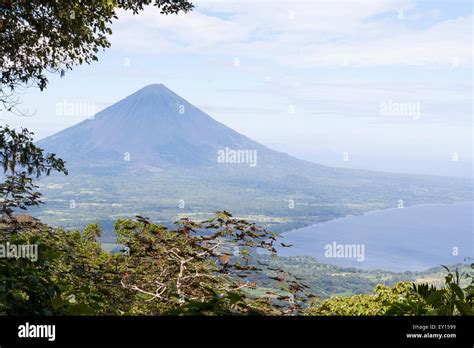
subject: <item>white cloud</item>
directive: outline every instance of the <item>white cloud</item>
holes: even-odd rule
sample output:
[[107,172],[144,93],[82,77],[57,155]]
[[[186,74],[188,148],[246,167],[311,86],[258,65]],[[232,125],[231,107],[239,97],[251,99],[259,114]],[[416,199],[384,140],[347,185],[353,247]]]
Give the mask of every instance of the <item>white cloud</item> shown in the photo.
[[[422,30],[409,28],[404,21],[417,20],[415,14],[411,20],[407,14],[404,20],[397,20],[398,10],[408,11],[415,5],[409,0],[396,0],[376,1],[368,0],[346,1],[260,1],[227,2],[197,1],[195,10],[191,13],[166,16],[160,15],[156,9],[150,8],[143,13],[135,16],[128,13],[121,13],[112,38],[114,45],[122,49],[167,54],[197,54],[215,56],[237,56],[273,60],[280,64],[297,67],[312,67],[341,66],[346,62],[354,66],[391,65],[395,64],[410,65],[452,65],[454,60],[461,66],[469,65],[472,61],[471,43],[472,39],[471,28],[472,16],[442,22]],[[385,14],[381,19],[376,17]]]
[[287,55],[281,58],[281,63],[302,67],[327,66],[342,66],[346,57],[349,66],[405,65],[428,66],[448,66],[456,64],[460,66],[468,66],[472,64],[471,28],[472,16],[440,23],[422,31],[408,31],[404,30],[399,33],[394,33],[369,40],[358,40],[354,42],[342,43],[330,43],[311,45],[306,47],[296,54]]

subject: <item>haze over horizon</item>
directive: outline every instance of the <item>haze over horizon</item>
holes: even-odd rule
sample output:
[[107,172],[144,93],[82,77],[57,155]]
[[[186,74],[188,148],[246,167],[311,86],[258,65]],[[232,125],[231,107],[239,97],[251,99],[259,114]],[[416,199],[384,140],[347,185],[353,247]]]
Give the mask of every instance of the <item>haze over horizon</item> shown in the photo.
[[269,147],[312,162],[333,166],[411,173],[472,177],[472,50],[472,7],[469,1],[456,1],[457,6],[448,6],[438,1],[395,0],[375,2],[361,0],[328,2],[228,2],[197,1],[194,12],[174,18],[162,17],[151,8],[138,16],[123,14],[114,26],[111,49],[101,54],[99,62],[78,68],[62,78],[51,76],[51,83],[45,92],[29,91],[22,96],[22,110],[37,113],[32,117],[20,117],[4,112],[0,115],[1,122],[16,126],[25,126],[34,131],[39,140],[92,116],[84,112],[57,112],[61,105],[73,104],[76,109],[100,111],[150,83],[162,83],[225,125]]

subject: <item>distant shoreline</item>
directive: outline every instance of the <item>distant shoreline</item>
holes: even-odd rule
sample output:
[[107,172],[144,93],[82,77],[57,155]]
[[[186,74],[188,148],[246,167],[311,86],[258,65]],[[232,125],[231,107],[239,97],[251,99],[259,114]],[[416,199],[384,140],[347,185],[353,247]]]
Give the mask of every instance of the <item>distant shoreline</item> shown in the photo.
[[[351,215],[327,221],[327,226],[319,223],[296,229],[281,234],[284,243],[294,245],[291,249],[278,249],[282,256],[308,256],[316,258],[321,262],[337,265],[343,267],[352,267],[364,270],[388,270],[392,272],[421,271],[444,264],[449,264],[463,262],[465,257],[472,257],[472,208],[474,201],[418,204],[401,208],[380,209],[359,215]],[[365,261],[361,263],[355,262],[353,257],[334,258],[325,254],[325,247],[332,242],[344,245],[365,245]],[[399,209],[407,209],[401,213],[395,212]],[[445,207],[450,207],[443,213]],[[379,219],[377,214],[383,214]]]
[[315,223],[298,228],[290,230],[286,232],[280,233],[281,236],[309,227],[337,221],[351,217],[358,217],[390,211],[394,210],[411,208],[420,207],[430,206],[447,205],[453,205],[460,204],[473,203],[474,205],[474,200],[465,201],[445,203],[429,203],[409,205],[405,206],[402,208],[394,207],[378,209],[368,211],[357,215],[353,214],[349,214],[339,217]]

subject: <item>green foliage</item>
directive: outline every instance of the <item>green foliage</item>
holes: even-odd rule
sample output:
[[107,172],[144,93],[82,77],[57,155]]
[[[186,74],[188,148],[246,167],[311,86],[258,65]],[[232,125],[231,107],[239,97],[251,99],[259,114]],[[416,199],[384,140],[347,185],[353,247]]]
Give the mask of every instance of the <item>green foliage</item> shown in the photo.
[[[448,316],[457,315],[474,315],[473,306],[473,280],[472,275],[465,273],[460,274],[457,269],[453,272],[448,268],[443,266],[448,273],[445,278],[445,284],[444,288],[440,289],[424,284],[413,284],[411,291],[412,296],[399,303],[394,303],[386,314],[389,315],[444,315]],[[461,286],[461,280],[471,278],[471,283],[463,289]],[[470,266],[474,270],[474,263]]]
[[377,285],[372,295],[366,294],[358,295],[347,297],[337,296],[327,300],[322,301],[306,311],[306,315],[340,315],[363,316],[384,315],[388,308],[393,304],[402,301],[409,296],[409,290],[411,286],[411,283],[405,282],[401,282],[392,287],[388,287],[384,285]]
[[437,267],[421,272],[405,272],[401,273],[379,270],[363,270],[352,267],[341,267],[336,265],[326,264],[321,262],[315,258],[307,256],[271,257],[264,255],[259,255],[258,257],[276,267],[283,268],[298,277],[304,279],[305,283],[310,287],[312,292],[322,299],[327,299],[333,296],[346,296],[372,293],[375,286],[381,284],[389,286],[394,286],[397,282],[412,281],[418,281],[418,279],[425,277],[438,280],[444,279],[444,270]]
[[[76,65],[98,61],[98,51],[109,47],[108,35],[113,34],[110,25],[117,16],[117,9],[131,10],[135,14],[144,9],[144,5],[152,3],[149,1],[87,0],[78,1],[60,0],[52,1],[30,0],[13,1],[9,0],[0,0],[0,69],[1,73],[0,86],[0,100],[7,109],[12,110],[18,102],[16,94],[19,90],[32,86],[42,90],[49,84],[45,72],[62,74]],[[186,0],[162,0],[153,2],[162,14],[174,14],[182,11],[186,12],[192,10],[192,4]]]
[[118,235],[118,242],[129,248],[130,257],[124,257],[125,274],[120,283],[126,288],[136,293],[134,306],[130,309],[134,313],[158,314],[163,312],[175,314],[217,314],[288,313],[302,309],[298,302],[306,298],[302,291],[306,288],[285,271],[285,282],[289,292],[287,296],[278,300],[287,300],[286,306],[282,307],[271,298],[277,297],[275,292],[266,296],[252,297],[247,290],[259,288],[254,280],[259,277],[266,277],[264,270],[269,266],[261,262],[258,267],[252,262],[252,255],[248,250],[263,249],[274,253],[273,244],[277,235],[244,220],[233,218],[228,212],[217,212],[215,218],[199,222],[183,219],[177,222],[178,229],[172,230],[152,224],[145,219],[141,221],[119,220],[115,228]]
[[[453,272],[445,266],[447,273],[444,287],[440,289],[425,283],[419,284],[407,282],[398,283],[393,287],[378,285],[375,289],[373,295],[359,295],[347,297],[335,297],[331,299],[325,300],[306,310],[306,315],[397,315],[401,316],[408,315],[418,316],[433,315],[443,315],[447,316],[458,315],[473,315],[473,276],[466,273],[460,273],[457,269]],[[462,280],[471,278],[471,282],[467,287],[461,288]],[[474,263],[470,266],[474,270]]]
[[106,293],[100,286],[98,281],[107,278],[107,273],[101,273],[103,266],[112,256],[104,253],[96,239],[91,239],[89,234],[76,231],[53,230],[44,225],[40,224],[37,228],[29,227],[18,230],[12,234],[1,228],[0,234],[2,242],[18,245],[37,245],[38,254],[37,261],[24,258],[0,258],[0,314],[13,315],[20,315],[99,314],[105,311],[107,307]]
[[275,269],[286,292],[268,290],[265,296],[252,296],[248,289],[259,290],[253,279],[265,276],[265,263],[259,263],[259,269],[250,262],[251,253],[237,253],[236,250],[261,248],[273,252],[274,234],[243,220],[235,219],[226,212],[218,212],[215,218],[201,222],[195,222],[185,219],[177,222],[176,230],[169,230],[140,217],[136,220],[117,220],[116,229],[119,243],[127,248],[127,253],[109,253],[103,250],[99,241],[101,231],[97,225],[90,225],[83,232],[58,229],[54,230],[42,224],[26,226],[12,234],[0,225],[0,239],[16,244],[38,244],[40,252],[37,262],[26,259],[0,259],[0,314],[63,315],[164,315],[219,315],[288,314],[300,312],[307,295],[303,293],[305,286],[283,270]]
[[[50,248],[41,248],[38,262],[34,263],[26,259],[0,259],[0,314],[7,315],[49,315],[53,314],[53,304],[59,297],[61,291],[60,285],[55,282],[53,272],[50,266],[50,261],[58,257],[57,252]],[[16,235],[12,235],[9,239],[10,243],[17,245],[35,243],[38,239],[38,235],[25,234],[20,236]]]
[[68,174],[63,159],[56,158],[55,154],[44,154],[42,149],[35,145],[32,138],[33,134],[26,129],[23,129],[19,132],[7,126],[0,126],[0,165],[6,180],[0,184],[0,212],[3,218],[7,217],[10,219],[15,208],[26,209],[41,203],[41,194],[35,189],[39,188],[33,182],[33,178],[37,179],[44,175],[49,176],[52,170]]

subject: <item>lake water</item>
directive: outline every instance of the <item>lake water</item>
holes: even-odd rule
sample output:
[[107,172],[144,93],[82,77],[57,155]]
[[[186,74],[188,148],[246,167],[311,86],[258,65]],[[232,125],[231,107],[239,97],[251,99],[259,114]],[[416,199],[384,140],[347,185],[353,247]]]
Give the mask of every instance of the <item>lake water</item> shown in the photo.
[[[379,269],[394,271],[418,271],[442,264],[451,264],[463,261],[465,257],[474,257],[473,246],[473,221],[474,201],[465,203],[424,205],[391,209],[373,212],[358,216],[350,216],[335,220],[310,226],[284,233],[282,241],[287,244],[293,244],[292,248],[279,248],[279,253],[283,256],[308,255],[318,258],[322,262],[347,267],[355,267],[368,270]],[[343,248],[345,252],[340,251],[337,255],[337,250]],[[329,251],[336,251],[333,255]]]

